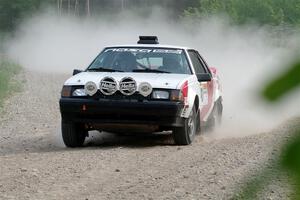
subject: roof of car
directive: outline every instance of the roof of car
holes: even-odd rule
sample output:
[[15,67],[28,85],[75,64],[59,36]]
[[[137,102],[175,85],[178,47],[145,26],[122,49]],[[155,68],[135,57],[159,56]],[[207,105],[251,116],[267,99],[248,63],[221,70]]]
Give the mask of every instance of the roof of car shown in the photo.
[[151,47],[149,48],[165,48],[182,49],[193,49],[193,48],[178,46],[170,45],[154,44],[130,44],[126,45],[122,44],[124,45],[117,45],[107,46],[104,48],[111,48],[126,47],[143,48],[143,47],[147,48]]

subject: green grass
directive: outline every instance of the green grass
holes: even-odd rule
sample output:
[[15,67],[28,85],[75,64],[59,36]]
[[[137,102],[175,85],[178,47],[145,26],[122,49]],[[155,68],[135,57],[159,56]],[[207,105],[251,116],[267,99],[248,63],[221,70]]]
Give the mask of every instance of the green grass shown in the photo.
[[5,99],[6,98],[11,94],[14,92],[19,91],[20,91],[20,86],[19,82],[13,79],[21,70],[21,69],[20,65],[17,64],[12,62],[5,58],[1,57],[0,58],[0,110],[3,106],[3,103]]

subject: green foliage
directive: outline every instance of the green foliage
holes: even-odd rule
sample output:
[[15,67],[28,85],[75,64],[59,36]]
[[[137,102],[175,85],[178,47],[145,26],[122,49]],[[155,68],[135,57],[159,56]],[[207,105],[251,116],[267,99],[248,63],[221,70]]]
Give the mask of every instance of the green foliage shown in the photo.
[[21,69],[22,68],[18,65],[14,63],[0,57],[0,107],[2,106],[3,102],[4,99],[13,91],[15,91],[19,89],[19,86],[17,82],[12,81],[12,77],[19,73]]
[[4,44],[7,37],[7,34],[2,32],[0,32],[0,55],[2,51],[3,53],[4,49]]
[[281,164],[284,169],[291,171],[292,175],[293,173],[294,185],[293,183],[295,190],[296,194],[295,195],[295,199],[300,199],[300,156],[299,158],[300,152],[300,129],[296,132],[294,140],[290,142],[284,150],[282,155],[281,158]]
[[[122,2],[118,0],[90,0],[90,7],[92,15],[119,13],[122,9],[142,13],[146,10],[147,12],[151,12],[150,6],[159,6],[165,9],[166,13],[175,19],[180,16],[199,19],[216,14],[227,14],[235,24],[242,24],[256,22],[261,24],[276,25],[287,24],[296,25],[300,25],[300,0],[248,0],[187,0],[183,1],[165,0],[127,0]],[[58,0],[0,0],[0,31],[5,32],[12,32],[19,23],[27,17],[32,15],[41,9],[43,5],[48,4],[55,9],[57,9]],[[77,5],[79,10],[82,12],[86,12],[86,1],[83,0],[79,0]],[[63,13],[69,13],[69,5],[67,0],[63,0],[61,5]],[[75,0],[71,2],[71,9],[74,9]]]
[[291,91],[300,86],[300,61],[293,64],[293,65],[288,71],[284,73],[273,81],[265,88],[263,92],[263,96],[270,101],[275,101],[277,100],[284,95],[289,93]]
[[[291,65],[287,71],[272,81],[264,88],[263,92],[263,96],[268,100],[272,102],[280,100],[284,96],[295,90],[295,89],[300,87],[300,59],[298,61]],[[294,138],[292,138],[290,142],[284,147],[280,158],[279,163],[281,167],[281,171],[285,170],[291,172],[292,176],[294,189],[295,193],[294,199],[300,199],[300,156],[299,158],[300,152],[300,126],[294,134]],[[300,7],[300,1],[292,0],[290,7],[295,6],[298,10]],[[299,23],[299,18],[297,19],[290,18],[291,22],[295,22]],[[290,16],[293,16],[293,14],[300,15],[300,13],[290,13]]]
[[253,175],[252,177],[247,179],[245,183],[243,183],[243,184],[239,191],[237,191],[235,195],[230,199],[233,200],[248,200],[259,199],[259,194],[262,193],[266,185],[270,184],[275,178],[277,175],[282,174],[282,170],[280,169],[280,165],[278,165],[278,163],[274,157],[274,160],[273,160],[262,169],[254,174]]
[[263,0],[265,1],[257,0],[198,0],[197,6],[186,9],[183,14],[186,17],[193,17],[200,18],[209,16],[217,14],[227,14],[232,20],[234,22],[238,24],[242,24],[254,22],[261,24],[275,25],[288,24],[296,25],[300,24],[300,0],[293,0],[289,1],[283,0]]
[[[0,0],[0,30],[5,31],[12,31],[15,27],[15,26],[19,24],[22,19],[33,14],[35,12],[41,7],[41,5],[47,2],[51,2],[50,0]],[[52,2],[56,1],[52,0]]]
[[[300,198],[300,143],[300,126],[293,134],[295,136],[288,141],[281,150],[281,154],[274,157],[270,159],[271,161],[262,168],[255,173],[245,179],[243,183],[239,184],[239,188],[231,199],[234,200],[245,200],[260,199],[261,195],[263,195],[264,189],[274,181],[288,181],[294,188],[293,194],[291,194],[291,199],[299,200]],[[278,177],[282,177],[279,180]]]
[[[270,164],[272,170],[263,169],[254,176],[254,178],[248,178],[243,185],[242,190],[235,195],[232,199],[257,199],[257,195],[263,187],[267,186],[277,173],[287,172],[291,174],[292,184],[295,189],[293,198],[297,200],[300,199],[300,137],[300,123],[298,128],[297,127],[293,137],[284,147],[281,154],[279,159],[275,159],[275,161]],[[297,88],[300,87],[300,60],[291,65],[287,71],[280,76],[276,78],[272,81],[265,87],[263,91],[263,95],[267,100],[272,102],[277,101],[281,98]]]
[[289,144],[289,148],[287,148],[282,156],[282,163],[284,167],[289,167],[289,168],[297,173],[298,178],[300,178],[300,156],[299,158],[300,152],[300,132],[297,132],[296,136],[294,141],[293,141]]

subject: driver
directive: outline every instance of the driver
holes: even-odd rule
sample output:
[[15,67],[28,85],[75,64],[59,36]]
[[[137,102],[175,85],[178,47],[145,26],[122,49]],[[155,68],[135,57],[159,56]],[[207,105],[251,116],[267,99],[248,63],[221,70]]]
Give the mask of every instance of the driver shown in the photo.
[[181,65],[176,56],[168,55],[166,56],[164,56],[163,61],[163,66],[158,69],[164,71],[165,71],[173,73],[180,73],[182,65],[181,67]]
[[137,69],[137,64],[135,56],[130,52],[121,52],[117,57],[116,62],[115,60],[115,65],[118,69],[119,70],[127,72],[131,72],[132,70]]

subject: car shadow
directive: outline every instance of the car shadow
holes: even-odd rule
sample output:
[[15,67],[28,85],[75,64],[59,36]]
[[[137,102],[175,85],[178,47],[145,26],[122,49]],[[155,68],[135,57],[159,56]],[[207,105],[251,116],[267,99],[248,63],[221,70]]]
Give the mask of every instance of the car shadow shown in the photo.
[[129,148],[139,148],[157,146],[163,146],[174,145],[173,137],[172,136],[171,132],[163,132],[150,134],[140,133],[135,133],[119,134],[103,132],[100,133],[95,131],[90,133],[90,137],[88,137],[84,145],[85,147],[104,148],[126,147]]
[[41,153],[58,152],[75,151],[79,150],[80,151],[84,150],[97,149],[107,150],[115,148],[146,148],[158,146],[167,146],[174,145],[173,138],[171,132],[165,132],[150,134],[141,133],[129,134],[117,134],[105,132],[92,131],[86,139],[83,147],[77,148],[68,148],[64,146],[61,136],[57,134],[52,134],[46,135],[42,138],[29,137],[24,140],[18,140],[3,142],[1,142],[0,155],[1,156],[16,154]]

